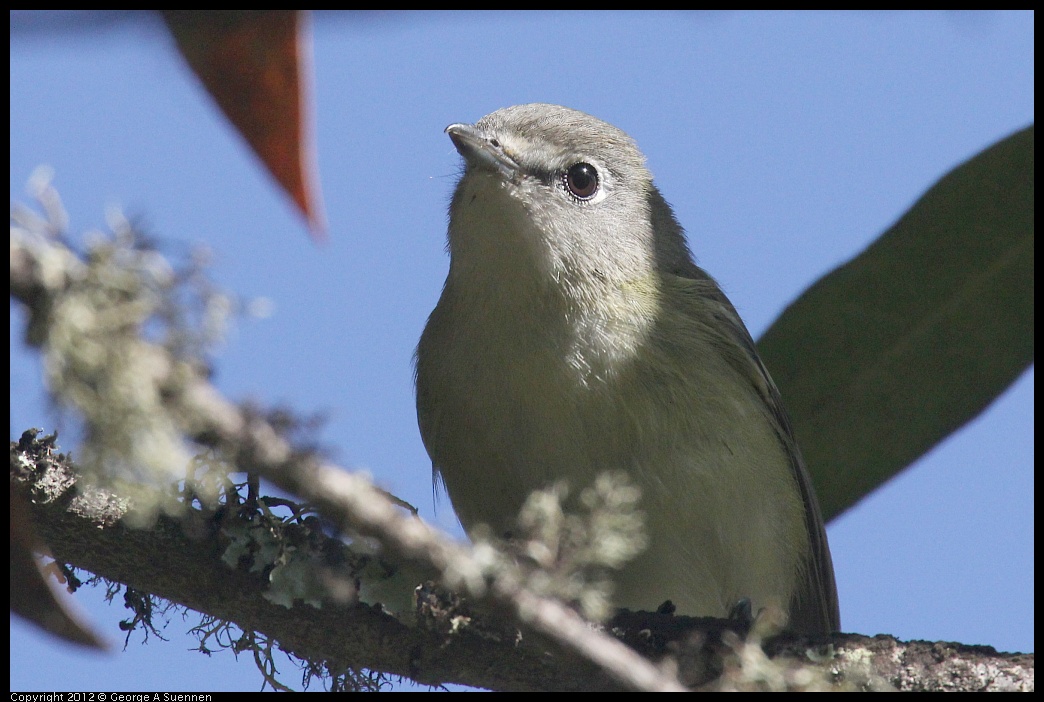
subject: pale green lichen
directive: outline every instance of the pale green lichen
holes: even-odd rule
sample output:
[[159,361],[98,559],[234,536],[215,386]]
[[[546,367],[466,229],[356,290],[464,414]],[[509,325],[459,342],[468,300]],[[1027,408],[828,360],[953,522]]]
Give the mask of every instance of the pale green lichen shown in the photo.
[[[77,453],[82,472],[81,490],[93,484],[110,488],[132,501],[134,509],[124,517],[133,523],[148,524],[159,512],[178,513],[182,507],[169,485],[182,480],[197,447],[185,439],[188,414],[179,402],[179,391],[187,381],[206,374],[205,354],[220,338],[235,306],[229,297],[210,289],[194,264],[178,272],[157,252],[146,245],[130,222],[114,210],[108,214],[110,233],[93,232],[84,237],[84,252],[80,256],[65,239],[68,218],[44,168],[31,178],[30,188],[40,207],[40,213],[14,204],[11,215],[11,240],[35,253],[37,272],[47,293],[47,304],[36,310],[27,335],[30,343],[41,347],[44,378],[50,396],[58,407],[73,411],[82,421],[84,440]],[[213,502],[217,493],[197,495]]]

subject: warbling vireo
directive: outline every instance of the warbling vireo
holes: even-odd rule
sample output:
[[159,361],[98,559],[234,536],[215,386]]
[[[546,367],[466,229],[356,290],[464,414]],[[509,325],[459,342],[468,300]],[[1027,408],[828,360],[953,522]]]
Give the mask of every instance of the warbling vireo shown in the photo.
[[565,478],[575,490],[590,485],[601,471],[624,471],[641,490],[649,547],[615,577],[615,605],[652,611],[669,598],[682,614],[724,617],[744,597],[755,607],[774,606],[789,614],[789,630],[814,634],[838,630],[839,616],[833,569],[819,507],[779,395],[738,313],[712,278],[693,262],[680,225],[655,185],[633,140],[618,128],[578,111],[546,103],[501,108],[472,125],[452,124],[446,130],[465,163],[451,203],[447,245],[452,259],[444,289],[421,337],[416,356],[418,418],[424,443],[466,530],[485,523],[497,534],[509,533],[527,495]]

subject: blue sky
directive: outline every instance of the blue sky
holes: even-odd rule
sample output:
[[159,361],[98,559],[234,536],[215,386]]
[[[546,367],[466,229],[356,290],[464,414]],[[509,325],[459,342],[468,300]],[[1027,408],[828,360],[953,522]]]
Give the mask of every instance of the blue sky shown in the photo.
[[[296,215],[199,88],[168,40],[151,19],[58,33],[15,32],[11,41],[11,198],[25,201],[24,184],[36,165],[50,164],[76,233],[104,226],[104,208],[115,204],[146,222],[151,233],[171,242],[206,242],[214,252],[213,277],[230,292],[272,300],[273,316],[239,323],[216,360],[216,383],[231,397],[327,413],[322,439],[343,466],[370,471],[381,485],[421,508],[422,515],[458,532],[448,502],[432,507],[430,467],[416,428],[410,355],[446,275],[445,212],[459,160],[443,129],[450,122],[472,122],[498,107],[540,100],[575,107],[617,125],[636,138],[663,193],[674,206],[700,264],[719,280],[756,337],[812,282],[865,248],[946,171],[1033,120],[1033,13],[974,13],[440,14],[320,15],[314,23],[318,156],[329,227],[328,244],[313,245]],[[1033,369],[1028,370],[987,412],[828,527],[845,631],[1033,650]],[[192,617],[171,616],[162,641],[133,639],[120,653],[122,608],[101,604],[101,592],[80,592],[74,599],[117,647],[112,655],[85,654],[11,620],[11,690],[252,690],[262,683],[250,660],[190,653]],[[44,401],[37,360],[21,343],[21,316],[12,305],[11,434],[57,423]],[[284,679],[294,685],[300,677],[284,663]]]

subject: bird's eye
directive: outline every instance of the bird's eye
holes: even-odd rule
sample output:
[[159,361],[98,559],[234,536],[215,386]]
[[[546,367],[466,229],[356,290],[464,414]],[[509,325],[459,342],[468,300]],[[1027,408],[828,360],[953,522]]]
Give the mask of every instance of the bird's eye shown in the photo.
[[563,177],[564,185],[571,194],[578,199],[584,201],[589,200],[595,196],[599,188],[599,180],[596,168],[589,163],[579,162],[569,167]]

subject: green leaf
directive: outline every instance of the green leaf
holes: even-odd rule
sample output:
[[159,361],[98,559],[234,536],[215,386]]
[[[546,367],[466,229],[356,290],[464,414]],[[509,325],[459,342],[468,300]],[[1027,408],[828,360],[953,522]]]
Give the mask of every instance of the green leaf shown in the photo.
[[819,496],[825,519],[831,519],[899,472],[982,411],[1033,362],[1034,130],[1032,125],[995,144],[943,177],[889,230],[853,260],[826,275],[789,306],[759,342],[759,350],[782,393]]

